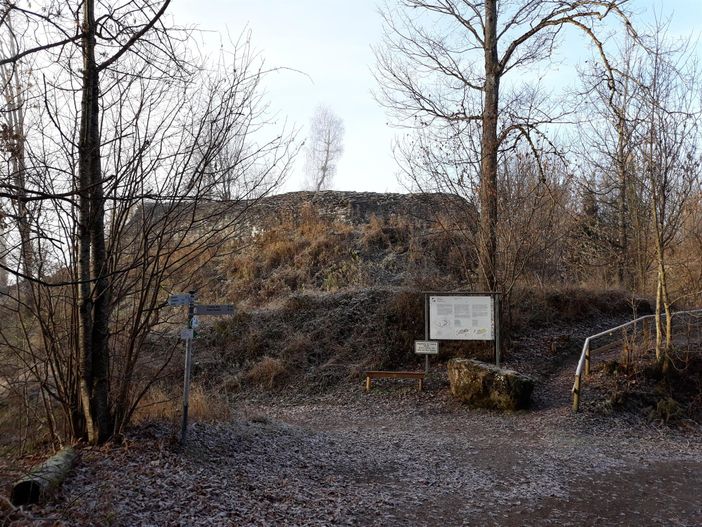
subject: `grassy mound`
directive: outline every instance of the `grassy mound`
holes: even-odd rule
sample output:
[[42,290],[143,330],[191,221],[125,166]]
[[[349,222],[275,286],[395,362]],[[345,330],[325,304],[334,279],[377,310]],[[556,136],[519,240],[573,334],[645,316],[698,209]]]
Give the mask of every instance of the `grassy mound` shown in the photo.
[[[218,382],[227,392],[249,389],[274,391],[288,389],[316,392],[352,379],[359,379],[366,369],[422,369],[424,359],[414,354],[413,341],[424,339],[424,296],[421,292],[400,288],[364,288],[325,293],[299,293],[266,306],[239,311],[235,316],[217,321],[204,330],[197,344],[199,351],[196,372],[200,378]],[[579,304],[599,295],[591,292],[578,294],[568,291],[558,296],[557,303],[563,313],[577,312],[583,318],[606,315],[621,309],[625,314],[630,308],[623,294],[605,293],[603,298],[587,308]],[[438,360],[445,361],[453,357],[469,357],[491,362],[493,355],[492,342],[441,342]],[[557,310],[548,320],[542,320],[532,309],[533,304],[524,303],[514,307],[515,317],[529,321],[530,328],[561,322]],[[538,298],[539,302],[547,303],[553,300]],[[555,293],[548,293],[548,299],[555,299]]]

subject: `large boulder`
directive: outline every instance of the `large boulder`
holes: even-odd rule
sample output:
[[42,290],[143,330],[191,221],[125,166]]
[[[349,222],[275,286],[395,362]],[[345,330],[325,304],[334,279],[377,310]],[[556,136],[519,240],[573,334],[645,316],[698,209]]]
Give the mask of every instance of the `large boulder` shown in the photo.
[[455,358],[448,361],[448,376],[452,395],[469,404],[476,407],[506,410],[515,410],[524,409],[529,406],[534,384],[533,378],[515,371],[501,368],[493,365],[470,359]]

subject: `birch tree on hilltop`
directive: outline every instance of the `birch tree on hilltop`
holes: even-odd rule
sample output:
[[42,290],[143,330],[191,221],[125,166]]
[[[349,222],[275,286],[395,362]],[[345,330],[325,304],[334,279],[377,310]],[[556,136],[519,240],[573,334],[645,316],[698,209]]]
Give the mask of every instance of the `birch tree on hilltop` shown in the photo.
[[310,122],[309,136],[306,148],[305,171],[307,178],[306,187],[317,192],[323,190],[331,188],[337,171],[338,163],[344,149],[343,142],[345,131],[343,120],[327,107],[318,105]]

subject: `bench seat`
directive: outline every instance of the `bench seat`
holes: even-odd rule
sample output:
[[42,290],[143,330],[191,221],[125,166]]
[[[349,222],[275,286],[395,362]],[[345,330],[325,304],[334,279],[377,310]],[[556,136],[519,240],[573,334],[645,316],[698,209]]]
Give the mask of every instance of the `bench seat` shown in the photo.
[[371,387],[371,380],[375,378],[403,378],[416,379],[418,382],[418,390],[422,392],[425,376],[425,372],[413,371],[383,371],[374,370],[370,371],[366,371],[365,391],[370,391]]

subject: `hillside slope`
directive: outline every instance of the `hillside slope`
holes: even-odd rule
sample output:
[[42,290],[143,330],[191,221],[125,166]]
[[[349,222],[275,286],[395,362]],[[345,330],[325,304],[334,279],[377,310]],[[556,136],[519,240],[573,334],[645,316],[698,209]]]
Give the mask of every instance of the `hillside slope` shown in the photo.
[[[423,338],[423,291],[475,291],[474,218],[470,205],[454,196],[435,194],[419,197],[410,195],[334,192],[294,193],[262,199],[242,217],[238,236],[232,236],[220,250],[220,257],[203,260],[197,272],[190,275],[188,287],[197,290],[201,302],[236,303],[238,312],[233,318],[205,321],[198,340],[196,381],[224,388],[227,393],[246,389],[278,391],[286,386],[313,393],[357,376],[368,368],[420,368],[421,360],[413,354],[413,341]],[[531,330],[548,324],[625,316],[632,312],[631,300],[622,291],[600,292],[574,288],[565,291],[517,288],[513,294],[509,319],[511,332]],[[442,343],[440,360],[459,354],[491,359],[492,343]]]

